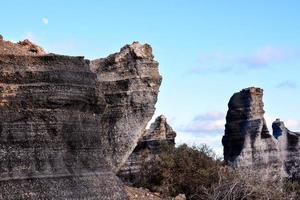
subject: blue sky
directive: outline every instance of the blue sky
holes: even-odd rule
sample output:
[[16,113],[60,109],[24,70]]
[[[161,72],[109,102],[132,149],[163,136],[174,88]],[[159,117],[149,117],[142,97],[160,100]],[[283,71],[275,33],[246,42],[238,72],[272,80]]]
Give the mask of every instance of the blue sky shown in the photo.
[[151,44],[155,57],[160,63],[160,71],[163,77],[163,81],[155,115],[164,114],[178,133],[177,143],[186,142],[190,144],[206,143],[212,147],[220,154],[222,150],[220,139],[223,133],[224,119],[227,109],[227,104],[231,95],[243,88],[251,86],[261,87],[265,90],[264,101],[268,126],[277,116],[284,120],[291,130],[300,131],[300,111],[299,107],[300,89],[299,69],[300,65],[300,2],[295,0],[276,1],[272,0],[253,0],[249,1],[235,0],[222,1],[178,0],[167,1],[157,0],[116,0],[90,1],[76,0],[46,0],[40,1],[26,0],[12,0],[1,3],[0,21],[1,33],[7,40],[17,41],[25,38],[29,38],[43,47],[50,52],[72,55],[84,55],[88,58],[95,58],[104,57],[119,50],[123,45],[137,41]]

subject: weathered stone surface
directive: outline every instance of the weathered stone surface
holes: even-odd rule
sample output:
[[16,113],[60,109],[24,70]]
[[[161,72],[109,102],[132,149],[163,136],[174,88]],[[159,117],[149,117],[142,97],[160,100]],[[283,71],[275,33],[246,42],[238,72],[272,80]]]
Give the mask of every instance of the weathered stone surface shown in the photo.
[[44,50],[40,47],[34,44],[28,40],[26,39],[17,43],[13,43],[9,41],[5,41],[2,36],[1,34],[0,37],[0,55],[6,54],[7,55],[44,55],[46,54]]
[[146,131],[143,137],[142,141],[148,142],[151,141],[168,141],[168,143],[173,144],[175,144],[175,141],[176,133],[169,124],[168,125],[167,118],[163,115],[159,115],[155,120],[150,126],[150,129]]
[[255,88],[251,87],[234,94],[231,98],[228,105],[228,110],[226,118],[225,133],[222,140],[224,148],[224,159],[226,163],[237,168],[242,167],[249,167],[257,170],[264,171],[266,176],[271,176],[297,178],[300,178],[300,156],[299,158],[300,145],[299,141],[300,133],[292,132],[287,129],[282,122],[278,119],[272,124],[273,131],[273,135],[270,135],[264,117],[263,103],[262,99],[263,95],[263,90],[259,88]]
[[244,89],[239,92],[234,94],[231,98],[228,105],[228,110],[226,118],[225,133],[222,140],[224,148],[224,160],[230,165],[234,167],[246,167],[250,166],[256,169],[266,169],[266,173],[273,173],[274,171],[281,172],[281,162],[278,156],[279,152],[276,139],[271,135],[269,133],[264,116],[263,103],[262,99],[263,95],[263,90],[259,88],[255,88],[250,88]]
[[119,53],[113,54],[104,59],[95,60],[91,62],[92,71],[97,74],[97,84],[96,88],[97,96],[103,98],[100,100],[105,102],[106,106],[105,110],[102,116],[101,122],[104,126],[101,130],[102,137],[106,136],[108,144],[111,147],[108,152],[111,156],[111,164],[116,172],[126,160],[133,150],[139,138],[146,126],[148,122],[152,117],[155,110],[154,106],[157,100],[158,91],[161,82],[161,78],[157,69],[159,63],[153,60],[152,49],[148,44],[142,45],[135,42],[133,44],[124,46]]
[[[1,194],[0,199],[29,199],[33,200],[44,199],[94,199],[119,200],[127,199],[126,193],[115,173],[131,152],[147,123],[151,118],[154,112],[161,78],[158,72],[158,63],[154,61],[150,46],[137,43],[123,47],[119,53],[111,55],[107,58],[91,62],[81,57],[73,57],[50,54],[46,55],[40,55],[40,50],[33,47],[28,43],[16,44],[0,41],[0,183]],[[21,46],[25,46],[24,50]]]
[[285,127],[284,122],[280,121],[280,119],[276,119],[276,121],[274,121],[272,125],[273,133],[274,137],[278,139],[278,144],[280,151],[280,158],[282,161],[283,165],[284,175],[291,179],[296,180],[300,180],[300,133],[296,132],[293,132],[289,130]]
[[155,121],[151,124],[150,129],[144,130],[143,138],[141,137],[137,145],[132,153],[119,171],[118,175],[123,181],[128,183],[133,184],[139,179],[141,166],[144,161],[147,161],[155,158],[162,150],[163,145],[168,145],[175,146],[175,141],[176,133],[167,122],[166,116],[160,115],[162,116],[157,117]]

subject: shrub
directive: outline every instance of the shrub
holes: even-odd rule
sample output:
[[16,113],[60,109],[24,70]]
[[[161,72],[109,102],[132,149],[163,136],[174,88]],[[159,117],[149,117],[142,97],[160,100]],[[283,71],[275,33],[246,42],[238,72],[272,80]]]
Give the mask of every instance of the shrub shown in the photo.
[[216,200],[277,200],[294,199],[292,194],[286,193],[282,188],[281,181],[276,179],[264,178],[264,175],[262,171],[255,171],[250,169],[234,170],[228,167],[223,167],[219,169],[219,181],[214,184],[212,188],[210,188],[207,199]]
[[197,147],[189,147],[184,144],[176,148],[168,145],[164,146],[159,154],[152,159],[144,162],[142,166],[140,179],[135,185],[139,187],[145,187],[153,191],[158,192],[166,196],[175,196],[179,194],[184,193],[189,200],[254,200],[274,200],[297,199],[297,193],[299,197],[300,184],[288,181],[284,182],[278,179],[274,179],[264,178],[264,172],[245,169],[235,170],[229,167],[225,166],[221,160],[217,159],[213,151],[205,145]]
[[199,147],[189,147],[184,144],[176,148],[168,146],[164,146],[162,153],[155,159],[144,163],[141,170],[141,180],[137,185],[151,189],[168,195],[175,196],[178,194],[183,193],[187,195],[191,199],[199,199],[203,194],[203,188],[208,188],[218,181],[218,170],[221,165],[221,161],[215,159],[215,155],[211,149],[204,145]]
[[294,194],[292,195],[299,197],[300,199],[300,180],[292,180],[287,179],[283,181],[285,182],[284,183],[283,187],[285,192],[289,194]]

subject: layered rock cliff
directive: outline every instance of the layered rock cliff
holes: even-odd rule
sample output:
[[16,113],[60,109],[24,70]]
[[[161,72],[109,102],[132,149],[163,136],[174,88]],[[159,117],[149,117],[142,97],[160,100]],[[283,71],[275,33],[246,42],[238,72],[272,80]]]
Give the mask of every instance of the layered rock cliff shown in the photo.
[[119,53],[113,54],[103,59],[92,60],[90,65],[93,72],[97,75],[96,82],[96,93],[100,104],[105,104],[105,109],[102,114],[101,123],[101,135],[107,137],[106,141],[110,148],[109,152],[111,157],[110,162],[111,160],[114,171],[118,170],[133,150],[142,132],[153,115],[155,108],[154,106],[157,100],[157,95],[161,81],[161,77],[158,72],[158,63],[154,59],[151,46],[147,44],[143,45],[135,42],[133,44],[124,46]]
[[140,170],[144,162],[155,158],[162,150],[164,145],[175,146],[175,141],[176,133],[167,122],[166,116],[160,115],[162,116],[157,117],[155,121],[151,124],[150,129],[145,129],[143,135],[138,142],[138,143],[134,150],[117,175],[124,181],[133,184],[139,179],[140,174]]
[[228,104],[228,110],[226,118],[225,133],[222,140],[224,148],[224,159],[226,163],[236,168],[245,167],[257,170],[262,170],[268,175],[277,175],[281,177],[295,177],[295,174],[300,174],[296,167],[300,165],[299,158],[299,140],[300,134],[289,131],[280,120],[276,120],[273,124],[273,136],[269,133],[264,116],[265,111],[263,109],[263,90],[259,88],[250,88],[244,89],[232,96]]
[[153,58],[151,46],[137,43],[123,47],[119,52],[111,55],[106,58],[93,61],[86,60],[82,57],[76,57],[48,54],[27,41],[16,44],[1,39],[0,44],[0,167],[0,177],[1,199],[108,199],[128,199],[121,183],[114,174],[127,158],[135,146],[137,141],[146,125],[154,113],[161,77],[158,72],[158,64]]

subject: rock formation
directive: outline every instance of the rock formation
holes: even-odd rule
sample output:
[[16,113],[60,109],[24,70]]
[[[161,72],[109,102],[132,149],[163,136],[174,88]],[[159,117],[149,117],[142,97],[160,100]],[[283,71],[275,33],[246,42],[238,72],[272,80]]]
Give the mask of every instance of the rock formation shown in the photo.
[[82,57],[75,57],[50,54],[45,54],[40,48],[27,41],[16,44],[2,40],[0,42],[0,167],[0,179],[1,199],[28,199],[32,200],[45,199],[94,199],[119,200],[128,199],[123,187],[115,173],[134,148],[142,132],[154,113],[161,77],[158,72],[158,63],[154,60],[150,46],[137,43],[123,47],[120,51],[105,58],[89,62]]
[[161,152],[163,145],[168,145],[175,146],[175,141],[176,133],[170,126],[167,122],[166,117],[162,115],[157,117],[155,121],[151,124],[150,129],[146,129],[143,134],[134,150],[117,175],[124,181],[132,184],[139,179],[140,173],[140,169],[143,162],[153,159]]
[[247,88],[233,95],[230,100],[228,106],[228,110],[226,118],[225,133],[222,141],[224,146],[224,159],[232,165],[235,166],[241,166],[248,165],[252,162],[255,166],[259,167],[273,161],[272,158],[277,155],[278,150],[276,147],[276,141],[269,133],[264,116],[263,103],[262,98],[263,94],[263,90],[258,88]]
[[294,176],[296,175],[292,175],[299,165],[300,164],[299,151],[299,140],[300,134],[294,133],[285,128],[283,122],[276,120],[273,124],[273,136],[269,133],[264,116],[263,103],[262,99],[263,95],[263,90],[259,88],[250,88],[244,89],[239,92],[234,94],[231,98],[228,105],[228,110],[226,118],[225,133],[222,140],[224,148],[224,159],[226,163],[236,168],[245,167],[257,170],[263,170],[268,175],[277,175],[281,177]]
[[3,38],[1,34],[0,37],[0,55],[4,55],[2,54],[9,55],[44,55],[46,54],[44,50],[40,47],[34,44],[28,40],[26,39],[17,43],[18,44],[12,43],[13,42],[3,40]]
[[280,119],[276,119],[276,121],[274,121],[272,125],[273,133],[274,137],[278,139],[278,144],[280,151],[280,159],[282,160],[284,173],[289,178],[293,180],[300,180],[300,133],[290,131],[285,127],[284,122],[280,121]]

